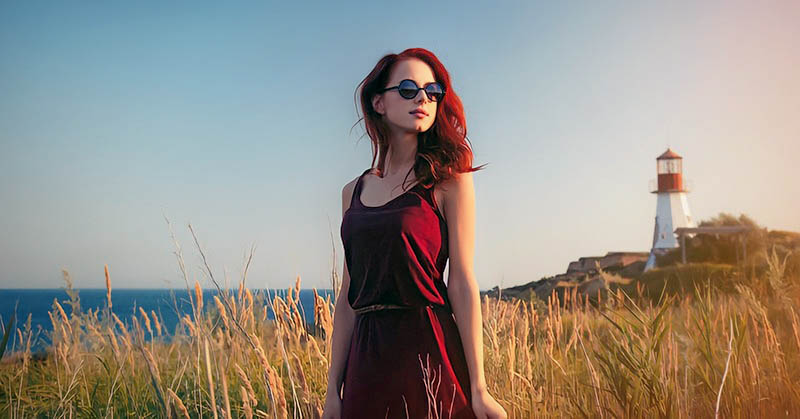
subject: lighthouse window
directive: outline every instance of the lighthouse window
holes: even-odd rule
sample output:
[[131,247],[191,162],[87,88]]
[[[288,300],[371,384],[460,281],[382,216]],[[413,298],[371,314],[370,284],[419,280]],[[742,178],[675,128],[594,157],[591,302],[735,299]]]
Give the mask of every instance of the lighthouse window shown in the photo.
[[681,169],[682,163],[680,159],[667,159],[663,160],[658,160],[658,174],[676,174],[681,173]]

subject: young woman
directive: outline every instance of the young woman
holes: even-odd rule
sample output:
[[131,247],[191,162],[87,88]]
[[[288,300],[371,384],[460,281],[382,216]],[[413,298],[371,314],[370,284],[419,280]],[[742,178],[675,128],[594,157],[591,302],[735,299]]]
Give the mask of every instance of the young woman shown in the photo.
[[[335,310],[331,361],[323,418],[506,418],[506,412],[487,391],[483,368],[482,324],[479,294],[473,271],[474,226],[474,191],[472,177],[472,153],[466,139],[466,127],[462,103],[451,87],[448,72],[434,54],[425,49],[415,48],[384,56],[361,84],[360,101],[366,130],[373,144],[373,165],[378,151],[380,155],[377,167],[368,169],[343,187],[341,235],[345,251],[344,275]],[[449,277],[445,285],[443,274],[449,256]],[[407,189],[409,175],[414,178]]]

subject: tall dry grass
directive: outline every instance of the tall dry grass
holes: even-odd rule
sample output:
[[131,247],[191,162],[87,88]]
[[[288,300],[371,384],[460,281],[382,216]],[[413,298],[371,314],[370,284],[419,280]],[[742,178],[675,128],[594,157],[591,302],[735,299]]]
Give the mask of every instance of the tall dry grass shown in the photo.
[[[734,295],[716,293],[712,287],[697,288],[693,294],[654,301],[641,293],[626,295],[620,289],[593,301],[572,289],[560,299],[554,293],[548,301],[505,301],[486,297],[482,299],[486,376],[489,389],[512,417],[747,417],[800,416],[800,331],[800,279],[784,275],[785,259],[774,252],[764,257],[769,266],[766,277],[753,278]],[[198,282],[190,285],[178,243],[175,251],[186,283],[186,296],[191,302],[193,312],[184,314],[174,331],[161,331],[164,321],[154,312],[115,313],[112,306],[111,277],[106,267],[107,305],[103,310],[82,310],[68,274],[64,273],[69,300],[53,302],[51,344],[46,360],[33,360],[30,345],[35,336],[29,325],[2,332],[15,334],[15,345],[0,364],[0,415],[4,417],[176,417],[319,418],[324,402],[333,323],[333,302],[314,291],[314,329],[305,323],[299,300],[300,278],[282,296],[246,288],[247,263],[237,289],[220,289],[213,302],[205,301]],[[422,355],[419,365],[432,395],[438,370]],[[218,285],[198,243],[208,281]],[[448,410],[432,397],[431,417]],[[274,321],[266,318],[268,309],[275,313]],[[69,316],[63,308],[64,303],[73,307]]]

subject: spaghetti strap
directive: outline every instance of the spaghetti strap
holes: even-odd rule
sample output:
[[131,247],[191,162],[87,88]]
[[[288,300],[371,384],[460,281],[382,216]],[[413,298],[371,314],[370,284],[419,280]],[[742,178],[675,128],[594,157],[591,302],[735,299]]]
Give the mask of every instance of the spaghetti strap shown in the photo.
[[363,177],[372,169],[368,168],[358,177],[355,185],[353,191],[351,198],[350,207],[351,209],[355,205],[362,207],[360,197],[361,186],[363,182]]

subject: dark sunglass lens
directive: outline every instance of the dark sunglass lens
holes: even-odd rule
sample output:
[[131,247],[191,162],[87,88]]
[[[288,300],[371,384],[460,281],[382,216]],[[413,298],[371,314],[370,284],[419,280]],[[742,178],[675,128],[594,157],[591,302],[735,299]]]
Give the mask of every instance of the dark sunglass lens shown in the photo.
[[418,92],[418,88],[416,84],[411,80],[403,80],[399,85],[398,91],[402,97],[409,99],[414,98]]
[[438,83],[433,83],[428,85],[425,89],[430,99],[437,102],[443,98],[444,92],[442,86]]

